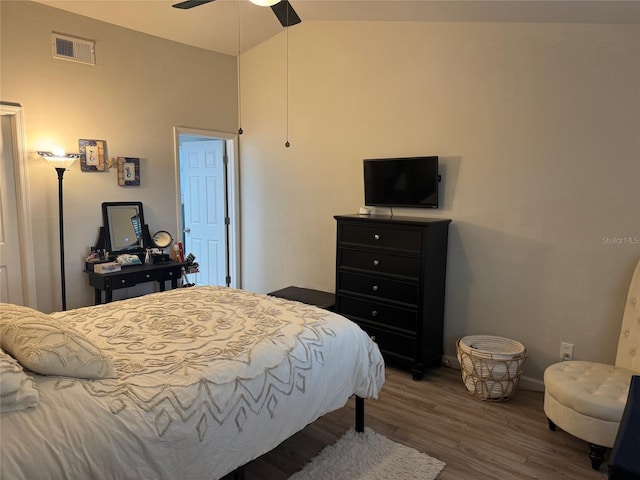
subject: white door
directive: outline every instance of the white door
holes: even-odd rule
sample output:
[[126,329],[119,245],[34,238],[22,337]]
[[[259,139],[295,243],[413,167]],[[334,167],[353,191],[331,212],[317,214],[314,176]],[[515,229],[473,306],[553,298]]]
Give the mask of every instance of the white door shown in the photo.
[[199,264],[199,272],[189,279],[199,285],[228,285],[227,244],[225,218],[226,220],[225,163],[225,144],[224,140],[192,139],[180,141],[180,176],[183,218],[183,237],[185,256],[191,253],[196,257],[195,261]]

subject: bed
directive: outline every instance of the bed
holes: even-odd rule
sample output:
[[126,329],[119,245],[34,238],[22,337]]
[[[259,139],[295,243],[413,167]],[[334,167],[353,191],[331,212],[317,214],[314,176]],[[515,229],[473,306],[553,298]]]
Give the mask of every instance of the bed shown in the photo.
[[[0,479],[219,479],[271,449],[324,414],[344,406],[349,397],[376,398],[384,381],[384,363],[377,347],[357,325],[337,314],[293,301],[222,287],[191,287],[47,315],[22,307],[0,304],[0,343],[2,347],[2,414],[0,418]],[[6,383],[13,380],[13,390]]]

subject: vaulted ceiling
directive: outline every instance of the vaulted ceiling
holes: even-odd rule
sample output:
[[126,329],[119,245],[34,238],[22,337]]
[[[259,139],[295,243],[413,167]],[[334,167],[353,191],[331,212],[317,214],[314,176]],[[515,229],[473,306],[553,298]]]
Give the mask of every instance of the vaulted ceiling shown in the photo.
[[[465,0],[290,0],[303,22],[322,21],[400,21],[423,22],[499,22],[640,23],[640,1],[634,0],[619,1],[615,0]],[[282,31],[282,27],[269,8],[257,6],[246,0],[219,0],[187,10],[171,8],[178,0],[34,0],[50,6],[152,35],[234,56],[249,49]]]

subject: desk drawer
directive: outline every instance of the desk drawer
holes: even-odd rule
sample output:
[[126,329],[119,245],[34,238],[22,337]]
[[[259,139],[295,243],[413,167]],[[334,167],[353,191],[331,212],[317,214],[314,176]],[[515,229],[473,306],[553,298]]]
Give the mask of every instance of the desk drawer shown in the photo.
[[181,276],[181,266],[176,266],[178,267],[172,267],[172,268],[161,271],[158,279],[162,281],[172,280],[176,280],[180,278]]
[[357,294],[404,303],[412,305],[417,305],[419,298],[419,291],[417,283],[390,280],[379,277],[343,272],[338,272],[338,288],[339,292],[351,292]]
[[137,272],[134,276],[136,283],[141,283],[153,281],[160,280],[161,276],[161,272],[156,270],[148,270],[144,271]]
[[402,228],[383,226],[343,224],[342,230],[341,242],[349,243],[415,252],[420,252],[421,248],[421,230],[417,228]]
[[416,333],[418,316],[416,310],[407,309],[374,302],[345,296],[339,296],[337,302],[340,313],[347,316],[357,318],[370,323],[377,323],[394,328],[405,330],[414,334]]
[[113,290],[122,288],[126,288],[134,286],[138,283],[135,277],[126,273],[119,275],[110,275],[104,278],[104,290]]
[[420,259],[417,257],[410,257],[377,252],[358,250],[346,248],[340,248],[338,254],[338,265],[344,267],[353,268],[370,271],[376,273],[399,275],[410,277],[418,279],[420,274]]

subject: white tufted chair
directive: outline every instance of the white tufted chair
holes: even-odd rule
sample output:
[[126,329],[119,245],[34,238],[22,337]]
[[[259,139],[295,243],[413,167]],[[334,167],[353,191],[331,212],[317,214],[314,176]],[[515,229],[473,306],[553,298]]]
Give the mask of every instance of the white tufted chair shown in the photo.
[[557,363],[550,366],[544,372],[545,395],[544,400],[544,410],[549,422],[550,429],[555,430],[557,426],[574,436],[590,443],[590,457],[593,469],[598,470],[603,462],[606,449],[613,446],[626,401],[632,374],[640,374],[640,262],[637,263],[630,286],[622,322],[615,365],[604,364],[584,361],[569,361]]

